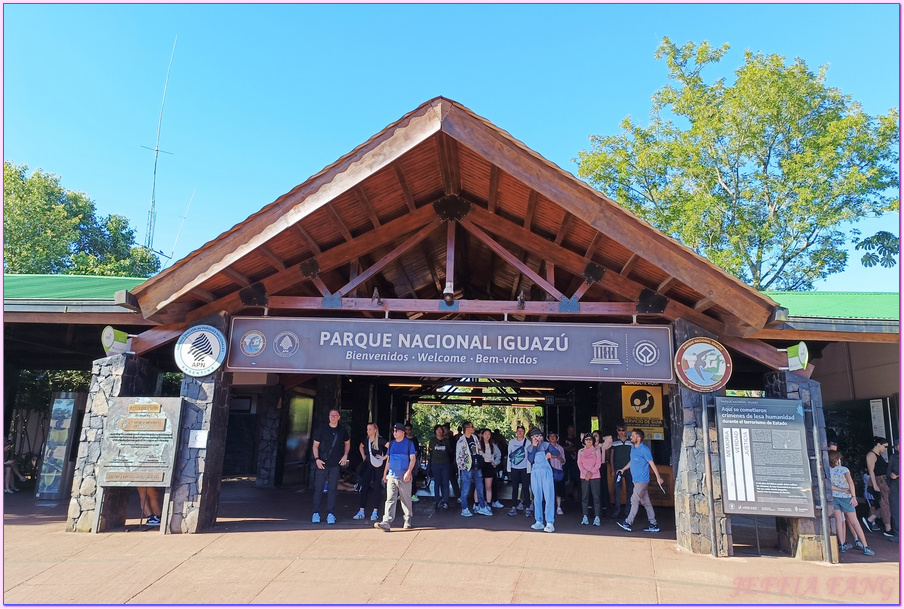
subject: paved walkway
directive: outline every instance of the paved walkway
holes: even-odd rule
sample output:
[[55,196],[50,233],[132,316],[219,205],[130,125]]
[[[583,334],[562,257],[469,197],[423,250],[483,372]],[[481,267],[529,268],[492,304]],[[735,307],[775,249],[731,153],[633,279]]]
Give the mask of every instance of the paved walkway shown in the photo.
[[615,604],[766,604],[899,604],[899,546],[870,533],[875,558],[849,551],[842,564],[807,563],[784,556],[752,556],[748,545],[730,558],[695,555],[677,549],[667,508],[657,508],[664,530],[657,535],[624,532],[608,519],[600,528],[581,526],[575,505],[556,521],[556,533],[530,531],[530,518],[505,516],[463,518],[455,512],[435,512],[428,498],[415,504],[415,529],[381,532],[368,521],[351,520],[357,506],[354,493],[340,493],[336,526],[310,524],[310,492],[295,487],[267,490],[254,488],[249,481],[224,482],[217,525],[211,531],[194,535],[164,535],[139,528],[137,494],[125,529],[97,534],[65,533],[66,504],[44,505],[27,492],[4,496],[4,603],[9,604],[215,604]]

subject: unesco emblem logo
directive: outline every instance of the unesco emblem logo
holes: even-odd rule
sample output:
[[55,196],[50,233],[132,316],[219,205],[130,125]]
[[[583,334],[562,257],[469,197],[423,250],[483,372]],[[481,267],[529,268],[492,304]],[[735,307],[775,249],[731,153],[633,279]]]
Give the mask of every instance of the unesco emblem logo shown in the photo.
[[636,361],[643,366],[651,366],[657,363],[660,358],[660,350],[653,341],[643,340],[635,344],[633,351],[633,355]]
[[300,342],[298,336],[294,333],[290,331],[285,331],[278,333],[274,340],[273,348],[276,354],[280,357],[287,358],[295,354],[298,350]]
[[240,348],[243,354],[249,357],[254,357],[263,352],[266,344],[266,339],[262,332],[255,330],[251,330],[244,334],[240,342]]

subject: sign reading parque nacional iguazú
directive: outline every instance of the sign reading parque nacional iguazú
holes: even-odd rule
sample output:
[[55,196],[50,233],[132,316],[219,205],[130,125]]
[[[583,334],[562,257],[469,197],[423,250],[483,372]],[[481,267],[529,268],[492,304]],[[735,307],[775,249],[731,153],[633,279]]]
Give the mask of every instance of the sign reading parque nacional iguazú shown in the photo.
[[542,323],[284,318],[238,318],[232,320],[227,367],[230,371],[301,372],[336,374],[376,374],[566,380],[674,382],[672,331],[668,326]]
[[795,517],[814,517],[814,506],[802,400],[791,400],[718,396],[716,400],[716,418],[720,439],[720,453],[723,509],[725,513]]

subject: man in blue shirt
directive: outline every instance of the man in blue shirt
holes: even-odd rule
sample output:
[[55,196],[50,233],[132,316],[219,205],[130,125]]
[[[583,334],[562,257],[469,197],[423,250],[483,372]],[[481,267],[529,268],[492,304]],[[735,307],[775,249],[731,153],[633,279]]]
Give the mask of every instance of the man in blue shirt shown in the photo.
[[655,474],[658,484],[662,485],[663,481],[653,460],[651,450],[643,444],[644,434],[642,429],[635,428],[631,433],[630,438],[632,446],[630,461],[627,465],[616,471],[623,473],[630,468],[633,480],[634,488],[631,498],[631,510],[626,519],[616,523],[624,530],[631,531],[633,522],[639,510],[641,504],[645,507],[649,524],[644,530],[645,532],[656,533],[660,531],[656,519],[654,510],[649,497],[648,487],[650,480],[650,467]]
[[393,440],[388,445],[388,457],[386,461],[383,478],[386,484],[387,498],[385,506],[383,520],[375,523],[374,527],[389,533],[391,524],[395,517],[397,503],[401,501],[403,516],[403,529],[411,529],[412,505],[411,497],[413,472],[416,462],[416,448],[414,443],[406,437],[405,425],[401,423],[396,423],[393,428]]

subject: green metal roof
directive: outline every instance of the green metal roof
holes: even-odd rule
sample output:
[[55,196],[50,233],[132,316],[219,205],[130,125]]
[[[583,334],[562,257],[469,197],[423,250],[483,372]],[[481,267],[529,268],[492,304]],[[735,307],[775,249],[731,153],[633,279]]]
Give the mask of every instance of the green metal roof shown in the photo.
[[767,291],[763,292],[788,310],[788,316],[854,319],[871,319],[900,320],[900,294],[895,292],[809,292]]
[[113,300],[115,292],[122,290],[129,290],[144,282],[146,278],[102,276],[61,275],[4,274],[3,287],[4,299],[14,298],[23,299],[44,299]]

